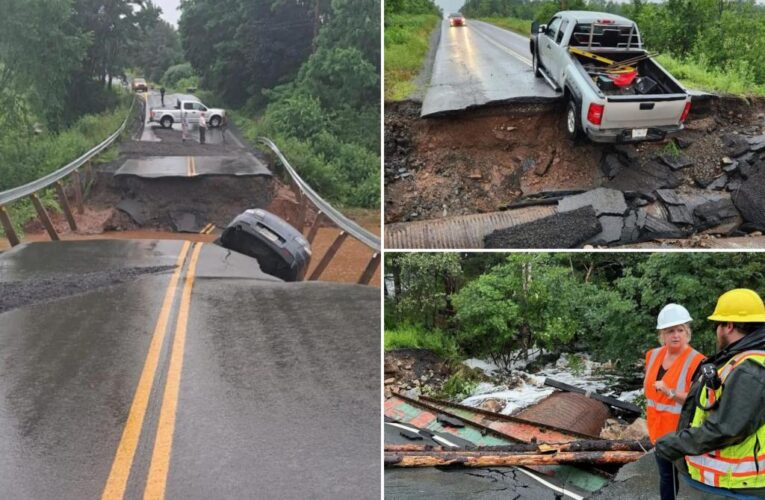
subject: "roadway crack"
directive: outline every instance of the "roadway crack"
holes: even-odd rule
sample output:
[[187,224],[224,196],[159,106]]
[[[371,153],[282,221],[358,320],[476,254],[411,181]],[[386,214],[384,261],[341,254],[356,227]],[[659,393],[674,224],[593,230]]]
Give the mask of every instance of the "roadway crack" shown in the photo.
[[48,302],[128,282],[139,278],[144,275],[161,273],[174,270],[175,266],[165,266],[133,267],[112,270],[78,274],[66,274],[43,278],[32,278],[25,280],[0,283],[0,313],[10,310],[30,305]]

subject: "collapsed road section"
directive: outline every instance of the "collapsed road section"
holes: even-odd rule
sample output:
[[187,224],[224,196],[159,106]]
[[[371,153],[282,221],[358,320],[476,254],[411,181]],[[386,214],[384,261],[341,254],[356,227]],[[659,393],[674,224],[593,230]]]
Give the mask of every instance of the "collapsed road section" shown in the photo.
[[386,237],[392,248],[536,248],[628,245],[668,238],[687,238],[701,235],[732,236],[760,235],[765,226],[762,188],[765,162],[765,103],[761,100],[746,101],[738,98],[696,97],[686,128],[668,141],[625,145],[573,144],[565,135],[563,109],[554,105],[508,105],[480,108],[454,116],[420,119],[416,102],[387,104],[385,114],[385,203]]

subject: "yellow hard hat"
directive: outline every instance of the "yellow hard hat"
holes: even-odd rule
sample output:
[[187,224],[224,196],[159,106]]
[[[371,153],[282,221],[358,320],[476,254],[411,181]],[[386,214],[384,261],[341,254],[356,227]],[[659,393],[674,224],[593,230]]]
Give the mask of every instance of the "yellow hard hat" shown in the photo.
[[714,313],[708,319],[714,321],[721,322],[744,323],[754,323],[765,322],[765,306],[762,300],[758,294],[752,290],[748,289],[735,289],[727,292],[719,297]]

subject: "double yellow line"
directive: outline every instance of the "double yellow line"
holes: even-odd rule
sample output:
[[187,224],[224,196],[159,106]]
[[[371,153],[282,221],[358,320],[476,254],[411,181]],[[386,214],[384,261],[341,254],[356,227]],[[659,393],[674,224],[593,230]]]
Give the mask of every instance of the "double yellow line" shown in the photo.
[[194,157],[193,157],[188,156],[186,164],[187,174],[188,177],[196,176],[197,174],[196,168],[195,161]]
[[[145,362],[116,454],[101,499],[122,499],[124,495],[143,426],[150,395],[158,367],[160,355],[167,333],[172,307],[185,261],[191,247],[191,242],[185,242],[176,261],[176,268],[172,275],[162,303]],[[202,243],[196,243],[193,248],[183,284],[182,293],[178,309],[167,377],[165,385],[149,471],[144,493],[144,499],[164,499],[172,445],[185,343],[193,284]]]
[[210,234],[215,228],[215,224],[211,223],[208,223],[200,232],[200,234]]

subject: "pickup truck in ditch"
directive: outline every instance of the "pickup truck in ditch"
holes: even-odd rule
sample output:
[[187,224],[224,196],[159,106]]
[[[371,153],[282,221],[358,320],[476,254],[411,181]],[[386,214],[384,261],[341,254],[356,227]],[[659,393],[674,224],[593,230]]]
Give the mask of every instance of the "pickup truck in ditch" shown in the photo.
[[682,130],[684,122],[690,110],[691,100],[685,89],[644,49],[638,28],[634,22],[623,17],[605,13],[578,11],[563,11],[554,15],[548,24],[533,23],[530,44],[533,71],[537,77],[543,77],[554,89],[563,93],[566,103],[565,131],[574,141],[585,135],[595,142],[632,142],[663,139],[668,134]]
[[185,116],[189,124],[199,123],[200,114],[204,113],[207,125],[212,128],[219,127],[226,119],[225,110],[216,108],[209,108],[200,102],[196,97],[189,95],[179,95],[176,99],[176,104],[174,108],[150,108],[149,121],[160,123],[163,128],[171,128],[174,123],[181,123],[181,117]]

